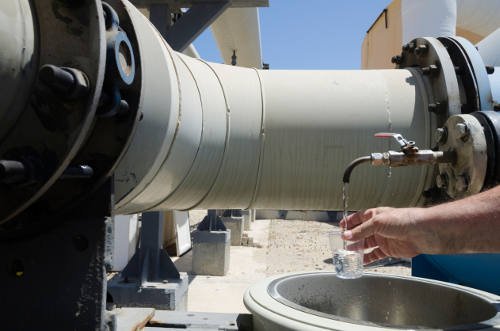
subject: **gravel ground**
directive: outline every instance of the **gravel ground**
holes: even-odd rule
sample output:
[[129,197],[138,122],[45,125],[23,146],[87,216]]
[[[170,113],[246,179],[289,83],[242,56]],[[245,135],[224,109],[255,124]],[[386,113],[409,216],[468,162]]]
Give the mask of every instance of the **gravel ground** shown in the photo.
[[[337,224],[329,222],[322,222],[302,220],[271,220],[269,227],[269,240],[266,255],[267,266],[266,274],[271,275],[289,272],[312,270],[332,270],[332,257],[328,242],[327,233],[332,230],[338,228]],[[411,275],[410,262],[390,259],[387,259],[379,263],[366,267],[366,271],[402,275]]]

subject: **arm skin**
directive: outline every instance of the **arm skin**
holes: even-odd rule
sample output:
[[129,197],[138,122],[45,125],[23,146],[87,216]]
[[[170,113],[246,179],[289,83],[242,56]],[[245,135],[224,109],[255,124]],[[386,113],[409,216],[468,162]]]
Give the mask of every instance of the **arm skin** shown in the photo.
[[500,251],[500,185],[493,189],[459,200],[427,208],[395,208],[381,207],[358,212],[341,221],[340,225],[348,230],[343,233],[343,239],[354,241],[365,239],[365,248],[375,248],[372,252],[365,255],[364,262],[369,263],[388,256],[409,258],[421,254],[491,253]]

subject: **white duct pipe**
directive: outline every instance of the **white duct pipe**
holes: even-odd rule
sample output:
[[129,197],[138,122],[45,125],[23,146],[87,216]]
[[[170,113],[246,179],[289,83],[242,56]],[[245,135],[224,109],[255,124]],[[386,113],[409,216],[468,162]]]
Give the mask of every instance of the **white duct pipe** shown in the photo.
[[481,41],[476,45],[481,56],[485,64],[491,66],[500,66],[500,27]]
[[484,37],[490,34],[500,27],[500,19],[498,15],[500,11],[500,1],[496,0],[457,0],[457,27],[464,29],[482,37]]
[[[376,142],[372,135],[379,131],[394,131],[416,140],[421,147],[429,147],[431,127],[428,112],[424,110],[423,90],[417,77],[409,70],[331,71],[263,71],[203,62],[172,51],[143,16],[126,1],[137,32],[141,54],[152,61],[144,61],[142,68],[143,92],[140,109],[144,116],[136,131],[131,144],[115,173],[115,183],[118,213],[131,213],[150,209],[237,208],[319,209],[338,210],[342,205],[341,182],[344,169],[351,160],[359,156],[388,149],[388,142]],[[356,209],[380,204],[398,206],[418,204],[422,192],[431,179],[433,172],[430,167],[394,170],[391,178],[387,178],[384,170],[361,165],[354,173],[351,183],[351,208]]]
[[225,64],[232,64],[233,51],[236,58],[236,65],[251,68],[262,68],[262,60],[261,49],[259,16],[257,8],[229,8],[211,25],[212,31]]
[[403,45],[418,37],[455,36],[457,17],[457,5],[456,0],[402,0],[401,5]]

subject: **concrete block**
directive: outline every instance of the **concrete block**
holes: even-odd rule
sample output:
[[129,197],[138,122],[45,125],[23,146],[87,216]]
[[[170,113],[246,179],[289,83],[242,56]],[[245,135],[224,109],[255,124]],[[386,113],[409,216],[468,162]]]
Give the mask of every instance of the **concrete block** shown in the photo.
[[251,210],[242,210],[242,214],[243,220],[244,229],[245,231],[249,231],[251,228]]
[[223,217],[221,218],[223,222],[227,229],[231,230],[231,246],[240,246],[241,244],[242,236],[244,228],[244,222],[243,217],[233,216],[229,217]]
[[196,230],[192,232],[193,249],[192,247],[192,270],[194,274],[203,275],[223,276],[227,274],[229,268],[230,254],[231,231],[202,231]]
[[108,284],[108,292],[112,299],[112,303],[119,307],[145,307],[169,310],[186,310],[187,304],[188,277],[187,273],[180,273],[180,279],[169,279],[162,282],[145,282],[141,284],[140,280],[134,280],[122,279],[116,276],[112,278]]

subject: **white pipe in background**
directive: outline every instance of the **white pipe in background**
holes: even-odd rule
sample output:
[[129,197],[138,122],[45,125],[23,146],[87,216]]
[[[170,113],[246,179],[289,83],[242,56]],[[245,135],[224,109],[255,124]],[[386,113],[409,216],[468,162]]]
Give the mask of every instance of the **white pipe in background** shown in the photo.
[[[486,37],[500,27],[500,0],[457,0],[457,27],[471,32],[482,37]],[[438,1],[431,1],[434,3]]]
[[402,26],[402,40],[404,45],[415,38],[422,37],[454,36],[455,32],[457,17],[457,5],[456,0],[402,0],[401,4]]
[[212,30],[219,49],[225,64],[232,64],[233,51],[235,51],[236,59],[236,66],[255,68],[262,68],[262,61],[259,16],[257,8],[228,8],[212,25]]
[[476,45],[481,56],[485,64],[491,66],[500,66],[500,28],[495,31],[482,40]]

